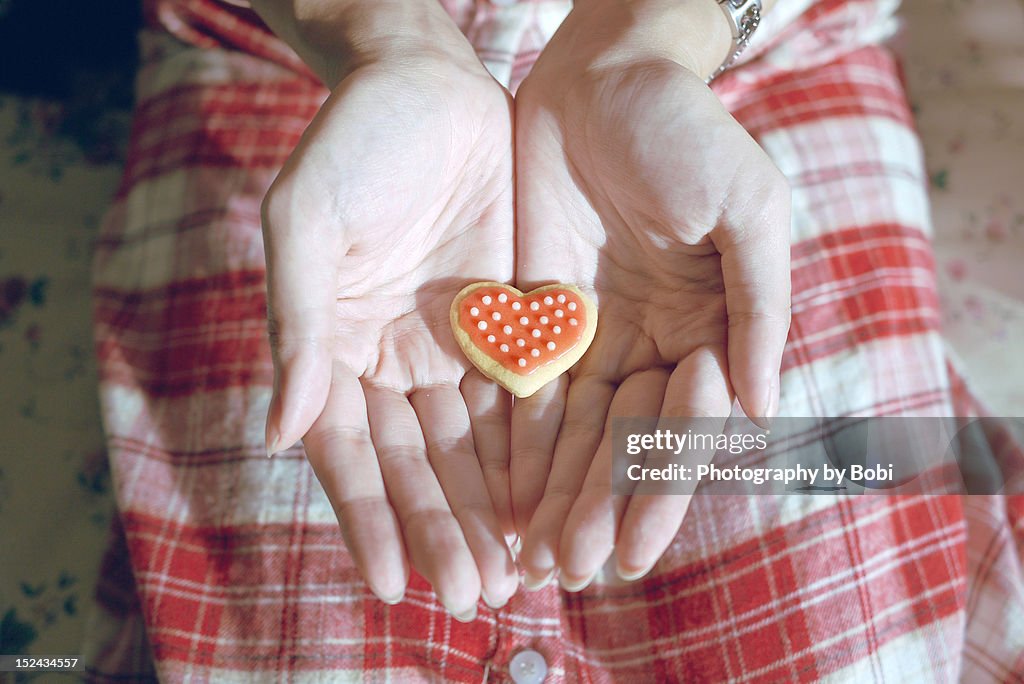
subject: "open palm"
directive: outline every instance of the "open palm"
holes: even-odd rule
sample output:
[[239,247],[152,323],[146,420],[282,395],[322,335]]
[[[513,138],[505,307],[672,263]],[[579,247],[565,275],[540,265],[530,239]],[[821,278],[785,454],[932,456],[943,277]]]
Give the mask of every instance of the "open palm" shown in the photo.
[[268,443],[273,451],[303,439],[307,455],[336,511],[347,544],[370,587],[385,601],[396,602],[404,594],[410,564],[432,583],[440,599],[459,619],[471,619],[481,593],[490,604],[503,604],[516,589],[517,579],[504,537],[511,529],[507,482],[509,397],[479,374],[462,355],[450,333],[447,313],[453,297],[467,281],[511,279],[513,246],[511,98],[476,61],[466,65],[426,60],[398,65],[367,65],[352,72],[331,94],[269,192],[264,207],[271,337],[275,360],[275,391],[268,420]]
[[778,399],[778,368],[789,324],[788,189],[779,172],[697,75],[673,62],[657,59],[571,73],[571,60],[560,59],[557,34],[517,94],[517,282],[527,288],[555,279],[574,283],[594,294],[600,314],[596,339],[585,357],[567,375],[512,409],[512,498],[517,527],[525,534],[521,562],[534,583],[559,571],[564,588],[582,589],[616,548],[619,574],[629,579],[646,573],[676,533],[688,503],[686,497],[613,497],[610,416],[729,416],[734,396],[755,421],[774,412]]

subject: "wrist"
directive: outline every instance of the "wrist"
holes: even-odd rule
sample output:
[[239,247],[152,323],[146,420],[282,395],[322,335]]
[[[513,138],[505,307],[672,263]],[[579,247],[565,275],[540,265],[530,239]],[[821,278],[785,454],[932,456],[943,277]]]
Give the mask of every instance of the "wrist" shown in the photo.
[[275,34],[290,45],[328,87],[332,88],[356,68],[376,63],[392,63],[399,67],[427,60],[445,61],[468,68],[481,67],[472,48],[439,3],[434,0],[253,0],[251,5]]
[[[667,59],[677,63],[705,79],[716,71],[734,49],[730,23],[716,0],[634,0],[630,2],[619,0],[576,0],[568,20],[573,19],[581,25],[580,35],[596,37],[590,65],[599,68],[620,63],[657,59]],[[767,0],[765,6],[773,4]]]

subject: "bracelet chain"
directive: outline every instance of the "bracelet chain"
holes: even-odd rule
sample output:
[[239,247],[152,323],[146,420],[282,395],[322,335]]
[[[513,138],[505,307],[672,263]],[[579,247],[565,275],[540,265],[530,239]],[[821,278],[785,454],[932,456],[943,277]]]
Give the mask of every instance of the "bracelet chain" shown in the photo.
[[733,41],[733,50],[720,67],[707,79],[708,83],[732,66],[747,47],[754,32],[760,24],[762,16],[762,0],[716,0],[731,24]]

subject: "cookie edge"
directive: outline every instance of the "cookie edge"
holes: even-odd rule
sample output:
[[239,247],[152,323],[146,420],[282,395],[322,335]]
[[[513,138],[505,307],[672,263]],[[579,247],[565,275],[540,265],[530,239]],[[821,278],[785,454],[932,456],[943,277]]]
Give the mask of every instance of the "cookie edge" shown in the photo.
[[[596,335],[597,323],[597,308],[592,299],[577,286],[563,283],[554,283],[536,288],[525,293],[514,286],[496,281],[482,281],[466,285],[453,299],[449,314],[450,324],[459,347],[470,362],[484,375],[520,399],[526,398],[571,369],[589,349]],[[513,373],[476,347],[469,336],[458,324],[459,305],[470,294],[482,287],[495,287],[507,289],[520,298],[552,290],[572,291],[578,296],[586,311],[587,323],[578,344],[551,365],[539,368],[532,374],[524,376]]]

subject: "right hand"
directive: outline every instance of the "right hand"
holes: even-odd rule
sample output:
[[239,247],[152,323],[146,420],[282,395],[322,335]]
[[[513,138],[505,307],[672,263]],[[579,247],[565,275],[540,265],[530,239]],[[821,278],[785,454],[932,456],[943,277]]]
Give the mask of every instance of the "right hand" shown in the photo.
[[392,604],[404,597],[410,564],[432,584],[439,599],[460,621],[474,618],[479,596],[492,606],[503,605],[517,589],[518,579],[505,537],[514,531],[508,492],[508,432],[510,396],[478,373],[458,349],[449,325],[449,304],[464,284],[479,280],[510,281],[513,274],[512,98],[492,79],[467,45],[457,58],[439,54],[435,46],[361,64],[338,83],[267,194],[263,209],[271,337],[275,368],[274,392],[267,423],[267,447],[272,453],[303,439],[307,455],[335,510],[346,544],[372,592]]

